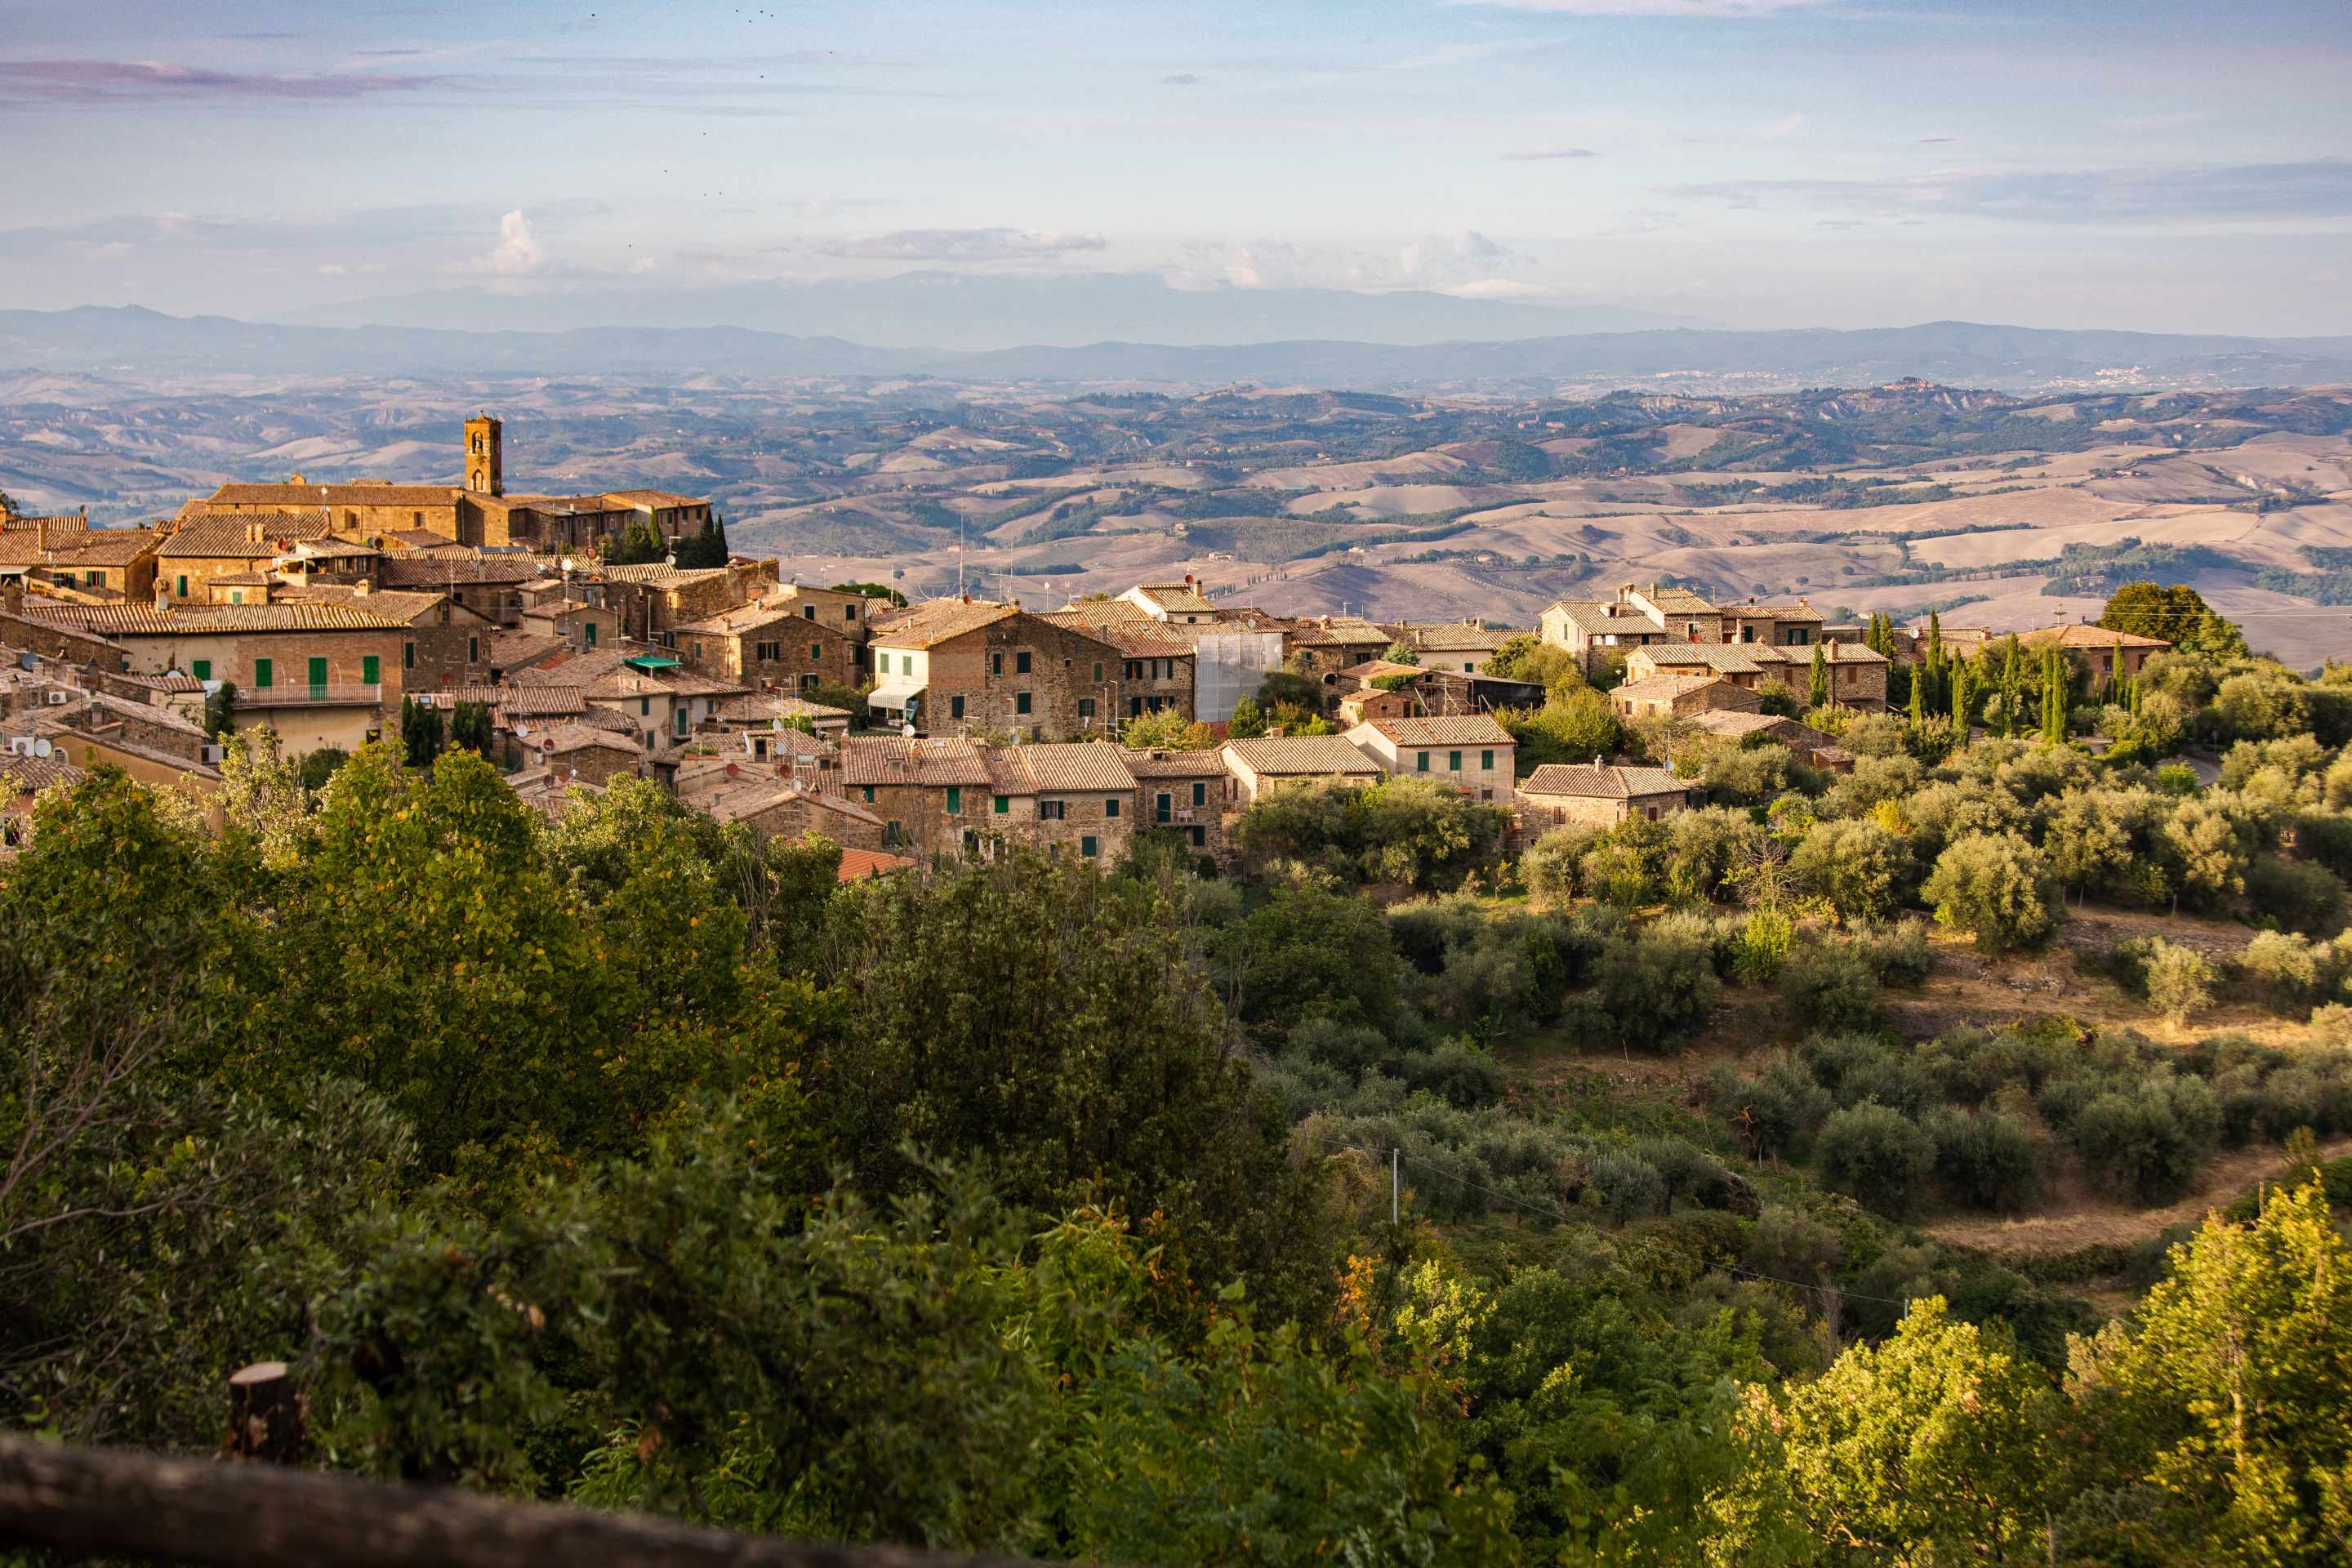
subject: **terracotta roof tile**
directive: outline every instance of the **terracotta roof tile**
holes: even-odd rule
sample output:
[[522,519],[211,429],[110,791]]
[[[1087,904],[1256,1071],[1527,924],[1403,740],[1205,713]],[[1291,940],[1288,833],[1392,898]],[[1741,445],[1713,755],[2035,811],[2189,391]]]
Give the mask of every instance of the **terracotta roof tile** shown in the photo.
[[876,633],[871,639],[873,646],[921,650],[999,623],[1021,613],[1009,604],[947,598],[930,600],[910,607],[907,615],[895,619],[887,630]]
[[1256,773],[1282,775],[1360,775],[1380,773],[1381,766],[1347,740],[1337,736],[1316,737],[1272,737],[1226,742],[1226,749]]
[[1362,724],[1401,745],[1504,747],[1516,744],[1509,732],[1489,714],[1416,718],[1381,718],[1364,721]]
[[850,785],[919,784],[988,787],[992,781],[978,745],[964,737],[914,739],[898,736],[849,736],[842,742],[843,780]]
[[1686,784],[1666,770],[1648,767],[1625,767],[1608,764],[1552,764],[1539,766],[1517,785],[1519,795],[1556,795],[1571,797],[1623,799],[1685,791]]

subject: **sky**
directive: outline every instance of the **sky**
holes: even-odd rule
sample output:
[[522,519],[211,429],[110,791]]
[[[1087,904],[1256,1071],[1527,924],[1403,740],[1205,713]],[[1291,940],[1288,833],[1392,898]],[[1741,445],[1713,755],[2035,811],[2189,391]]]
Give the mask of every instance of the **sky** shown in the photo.
[[122,303],[264,319],[328,303],[461,288],[539,295],[894,275],[908,270],[1154,273],[1184,289],[1317,286],[1630,307],[1740,327],[1889,326],[1936,319],[2281,335],[2352,333],[2352,41],[2340,0],[1097,0],[626,5],[609,0],[326,6],[314,0],[0,0],[0,309]]

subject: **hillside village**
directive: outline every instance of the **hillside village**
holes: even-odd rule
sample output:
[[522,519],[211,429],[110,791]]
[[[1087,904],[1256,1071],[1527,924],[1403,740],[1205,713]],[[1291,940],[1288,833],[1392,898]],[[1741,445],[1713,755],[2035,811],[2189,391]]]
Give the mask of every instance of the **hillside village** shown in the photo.
[[[1864,626],[1832,624],[1806,600],[1714,602],[1687,589],[1624,584],[1611,600],[1556,602],[1528,634],[1486,625],[1277,616],[1205,595],[1190,577],[1051,607],[961,595],[906,604],[877,585],[781,582],[776,561],[731,554],[709,500],[644,489],[583,497],[507,493],[501,423],[485,416],[463,426],[464,485],[226,483],[152,528],[95,528],[81,515],[0,518],[0,647],[8,659],[5,774],[20,817],[37,789],[105,763],[205,803],[217,794],[228,734],[265,729],[288,757],[339,757],[397,731],[425,761],[464,717],[520,796],[550,812],[624,775],[654,779],[694,808],[769,837],[817,833],[856,853],[860,869],[992,854],[1006,845],[1060,846],[1108,864],[1156,829],[1219,863],[1231,862],[1230,821],[1265,792],[1307,782],[1412,776],[1512,813],[1509,842],[1548,826],[1674,810],[1684,792],[1660,784],[1674,732],[1777,742],[1834,771],[1853,757],[1800,710],[1871,714],[1886,709],[1889,667],[1922,651],[1908,632],[1882,653]],[[1518,739],[1549,694],[1520,665],[1533,639],[1607,692],[1619,742],[1570,763],[1523,761]],[[2162,639],[2071,626],[2022,640],[2060,640],[2094,680],[2133,672]],[[1984,632],[1937,627],[1955,654],[1981,648]],[[1643,731],[1664,732],[1660,757],[1646,757]]]

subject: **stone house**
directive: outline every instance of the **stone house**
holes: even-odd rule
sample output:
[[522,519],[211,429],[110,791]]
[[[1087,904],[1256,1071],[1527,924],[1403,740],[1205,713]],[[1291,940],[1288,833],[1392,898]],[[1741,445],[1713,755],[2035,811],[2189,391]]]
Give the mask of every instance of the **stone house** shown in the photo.
[[1507,807],[1512,804],[1516,776],[1516,741],[1491,715],[1471,715],[1367,720],[1348,731],[1344,738],[1393,776],[1438,780],[1461,789],[1473,799]]
[[1164,623],[1184,625],[1213,624],[1219,617],[1215,606],[1202,595],[1194,578],[1189,573],[1180,584],[1138,584],[1118,596],[1119,600],[1136,606],[1150,618]]
[[680,569],[662,563],[601,567],[606,602],[618,614],[623,635],[675,648],[678,627],[766,596],[776,585],[779,569],[775,560],[755,561],[737,558],[723,567]]
[[707,732],[724,734],[780,732],[785,725],[805,721],[815,736],[837,742],[846,734],[852,716],[847,710],[820,704],[783,692],[755,691],[722,701],[700,728]]
[[543,575],[547,564],[542,559],[525,556],[486,556],[471,551],[447,550],[423,554],[386,555],[373,568],[373,580],[377,588],[444,593],[454,602],[503,628],[518,626],[523,607],[523,585]]
[[986,816],[967,827],[962,848],[968,856],[990,841],[1073,852],[1084,858],[1104,864],[1125,858],[1139,823],[1138,784],[1119,747],[1097,742],[1042,742],[981,748],[991,779]]
[[1680,641],[1631,604],[1626,589],[1616,602],[1591,601],[1558,601],[1545,610],[1540,618],[1541,640],[1573,653],[1588,675],[1599,672],[1613,657],[1629,660],[1633,650]]
[[735,759],[713,758],[680,763],[674,782],[678,800],[722,823],[743,823],[763,840],[779,837],[794,840],[814,833],[848,849],[879,851],[887,825],[873,810],[840,794],[820,791],[773,766]]
[[1658,674],[1628,681],[1607,693],[1612,708],[1621,721],[1684,716],[1712,710],[1755,711],[1761,707],[1761,693],[1754,688],[1738,686],[1707,670]]
[[1337,735],[1315,737],[1272,737],[1227,741],[1218,754],[1236,784],[1236,805],[1245,806],[1268,793],[1335,777],[1361,787],[1376,784],[1385,775],[1381,765],[1345,738]]
[[1392,629],[1354,616],[1327,616],[1298,619],[1286,634],[1286,657],[1304,673],[1314,677],[1359,665],[1380,657],[1397,639]]
[[75,590],[91,599],[146,603],[153,599],[158,550],[167,533],[145,528],[89,528],[86,517],[78,515],[56,518],[10,518],[0,534],[0,574],[21,573]]
[[579,596],[555,596],[525,605],[518,616],[518,628],[525,633],[562,638],[583,651],[614,645],[618,639],[619,618],[614,611]]
[[184,510],[173,530],[156,544],[152,594],[157,604],[204,605],[214,599],[207,584],[215,576],[269,571],[279,557],[290,553],[297,542],[320,539],[329,531],[324,512],[315,508],[302,510],[265,510],[235,514]]
[[1728,643],[1757,644],[1778,647],[1809,647],[1819,639],[1819,632],[1826,618],[1803,597],[1793,603],[1771,603],[1750,599],[1720,606],[1723,617],[1723,640]]
[[[822,614],[828,606],[803,596],[778,593],[677,626],[675,649],[697,672],[753,687],[801,691],[824,686],[853,689],[861,680],[862,623],[839,621]],[[863,600],[839,607],[859,611]],[[856,595],[833,595],[838,599],[858,600]]]
[[1415,650],[1423,668],[1460,674],[1481,674],[1494,654],[1515,633],[1486,626],[1483,621],[1472,620],[1461,623],[1401,624],[1396,629]]
[[644,773],[643,748],[625,736],[600,726],[576,721],[564,721],[537,731],[524,739],[522,752],[565,781],[602,786],[613,777]]
[[1836,773],[1851,773],[1855,758],[1832,735],[1790,718],[1751,711],[1712,710],[1692,714],[1692,721],[1697,729],[1718,737],[1744,742],[1755,736],[1787,745],[1801,760],[1818,769]]
[[1208,854],[1223,864],[1230,854],[1225,822],[1235,800],[1236,783],[1218,751],[1125,749],[1123,755],[1129,772],[1138,783],[1141,827],[1147,831],[1169,831],[1179,835],[1194,852]]
[[1726,640],[1723,611],[1703,596],[1685,589],[1664,587],[1654,582],[1644,590],[1627,584],[1622,592],[1619,600],[1641,614],[1667,635],[1693,643],[1720,643]]
[[497,627],[483,616],[437,592],[377,591],[363,580],[352,585],[315,584],[273,589],[271,603],[350,605],[397,621],[409,629],[402,649],[403,689],[411,691],[486,684],[495,677],[490,652]]
[[1538,829],[1558,826],[1609,826],[1636,817],[1653,820],[1683,809],[1686,803],[1685,785],[1671,773],[1664,769],[1608,764],[1551,764],[1538,767],[1519,784],[1518,800],[1523,821]]
[[993,779],[978,744],[967,737],[910,738],[895,735],[850,736],[840,742],[842,794],[884,820],[884,848],[905,850],[924,860],[935,855],[961,856],[969,832],[975,845],[991,815]]
[[[740,683],[711,679],[682,670],[675,658],[640,650],[625,656],[618,665],[581,686],[587,704],[631,721],[645,749],[686,740],[727,700],[745,694]],[[560,664],[548,673],[560,676],[566,667]]]
[[1635,647],[1626,656],[1625,673],[1628,683],[1664,675],[1698,676],[1752,689],[1763,685],[1766,667],[1758,655],[1761,651],[1729,644],[1696,644],[1667,642]]
[[[1890,662],[1885,657],[1860,643],[1825,641],[1817,645],[1826,663],[1832,702],[1866,711],[1883,710],[1886,703],[1887,673]],[[1786,685],[1801,705],[1809,701],[1813,646],[1780,645],[1757,647],[1753,651],[1767,679]]]
[[2112,678],[2118,661],[2126,677],[2137,676],[2150,656],[2169,650],[2172,645],[2164,639],[2076,623],[2058,628],[2043,628],[2019,636],[2020,645],[2038,658],[2042,650],[2053,642],[2084,673],[2095,681]]
[[1120,715],[1125,655],[1101,637],[1019,609],[1019,605],[950,597],[917,605],[870,638],[877,682],[868,702],[873,710],[931,734],[999,734],[1033,740],[1108,733]]

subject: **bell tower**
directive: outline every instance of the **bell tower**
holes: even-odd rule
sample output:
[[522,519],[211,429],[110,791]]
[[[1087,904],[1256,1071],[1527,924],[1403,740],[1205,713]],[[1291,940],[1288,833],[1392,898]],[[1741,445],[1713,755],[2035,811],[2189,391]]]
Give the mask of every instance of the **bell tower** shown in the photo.
[[503,496],[501,421],[487,415],[480,415],[464,422],[464,489],[496,496]]

